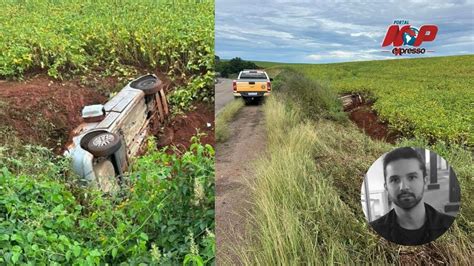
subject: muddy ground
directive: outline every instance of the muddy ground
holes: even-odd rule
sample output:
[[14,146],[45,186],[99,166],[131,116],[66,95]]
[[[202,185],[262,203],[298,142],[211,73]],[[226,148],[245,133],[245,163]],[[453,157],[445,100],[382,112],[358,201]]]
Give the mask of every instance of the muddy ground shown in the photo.
[[217,144],[216,149],[216,200],[215,207],[216,211],[217,265],[231,265],[240,264],[233,248],[241,246],[248,230],[246,229],[248,218],[252,208],[250,187],[248,185],[253,183],[255,177],[254,168],[254,164],[257,159],[266,150],[266,136],[262,106],[250,105],[242,108],[236,116],[235,120],[230,125],[231,136],[226,142]]
[[[0,80],[0,146],[16,140],[22,144],[31,144],[40,145],[52,149],[55,153],[60,154],[64,151],[65,144],[73,137],[69,133],[82,122],[81,113],[82,109],[85,105],[106,103],[109,93],[120,90],[126,83],[126,81],[120,81],[116,78],[105,78],[100,81],[94,80],[85,83],[78,80],[62,81],[54,80],[44,74],[27,77],[24,81],[14,81]],[[195,103],[196,108],[182,115],[170,118],[163,126],[161,131],[158,135],[159,139],[165,139],[158,143],[164,145],[175,145],[183,149],[189,147],[190,139],[196,132],[196,127],[200,132],[208,134],[200,140],[204,143],[214,145],[214,104]],[[163,75],[157,74],[164,82],[166,92],[170,89],[170,83]]]

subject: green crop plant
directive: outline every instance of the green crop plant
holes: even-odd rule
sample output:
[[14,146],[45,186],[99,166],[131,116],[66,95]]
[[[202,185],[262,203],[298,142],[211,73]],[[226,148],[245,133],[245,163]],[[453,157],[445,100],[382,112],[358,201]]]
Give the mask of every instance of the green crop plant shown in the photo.
[[99,1],[25,1],[1,0],[2,11],[0,17],[0,78],[22,78],[25,74],[43,72],[54,78],[60,79],[76,75],[82,75],[94,71],[106,75],[126,75],[128,66],[153,72],[158,71],[166,74],[173,80],[177,80],[184,84],[191,83],[199,76],[201,83],[203,78],[206,86],[192,84],[202,90],[203,98],[213,96],[210,88],[213,83],[214,43],[214,1],[146,1],[127,0],[115,1],[111,0]]
[[[309,78],[341,94],[354,92],[363,94],[367,98],[371,98],[376,101],[372,106],[382,121],[386,121],[392,129],[407,137],[415,137],[425,139],[432,143],[439,141],[470,147],[474,147],[474,110],[473,106],[474,92],[474,75],[474,56],[468,55],[416,59],[390,60],[326,64],[284,64],[300,72]],[[283,64],[263,62],[256,62],[257,64],[273,68]]]

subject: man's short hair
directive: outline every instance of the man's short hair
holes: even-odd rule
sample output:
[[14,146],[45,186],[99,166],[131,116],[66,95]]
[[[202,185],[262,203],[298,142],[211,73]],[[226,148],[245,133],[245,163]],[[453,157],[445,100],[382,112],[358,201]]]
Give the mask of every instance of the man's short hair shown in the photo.
[[383,162],[384,179],[386,183],[386,168],[389,163],[396,160],[403,159],[411,159],[413,158],[418,160],[419,161],[420,169],[422,170],[423,176],[423,177],[427,176],[427,172],[425,163],[421,155],[414,149],[410,147],[401,147],[403,148],[398,148],[390,152],[384,157]]

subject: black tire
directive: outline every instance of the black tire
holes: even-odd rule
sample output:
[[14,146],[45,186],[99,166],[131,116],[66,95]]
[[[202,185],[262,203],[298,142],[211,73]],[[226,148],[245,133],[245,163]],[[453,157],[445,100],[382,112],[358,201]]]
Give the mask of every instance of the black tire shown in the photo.
[[116,134],[108,132],[103,132],[91,138],[87,144],[87,150],[92,154],[97,157],[107,156],[111,155],[117,151],[121,146],[121,142],[120,137]]
[[162,84],[162,81],[154,75],[147,75],[142,77],[141,77],[131,82],[130,86],[135,89],[137,89],[142,90],[145,94],[146,95],[150,95],[155,94],[159,91]]

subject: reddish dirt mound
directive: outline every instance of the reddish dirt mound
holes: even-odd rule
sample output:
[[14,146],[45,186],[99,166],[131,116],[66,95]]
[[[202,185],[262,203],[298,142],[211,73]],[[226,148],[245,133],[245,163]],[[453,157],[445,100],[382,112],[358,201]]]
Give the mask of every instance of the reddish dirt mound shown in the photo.
[[206,105],[202,103],[195,103],[196,109],[185,114],[177,116],[169,123],[165,127],[162,134],[158,135],[159,142],[158,143],[158,147],[163,147],[169,145],[173,145],[182,151],[188,149],[191,143],[191,137],[196,134],[197,130],[201,133],[207,134],[201,138],[201,143],[206,144],[215,145],[214,130],[214,105]]
[[359,97],[355,97],[351,102],[347,101],[347,106],[343,109],[348,112],[351,120],[356,123],[357,126],[373,139],[381,140],[394,144],[397,138],[397,134],[389,130],[387,124],[380,121],[378,117],[371,107],[371,102],[366,102],[363,98]]
[[107,97],[94,90],[80,87],[79,85],[73,82],[66,82],[54,81],[49,78],[42,76],[38,76],[23,82],[7,81],[0,81],[0,126],[15,131],[11,133],[17,136],[22,142],[38,144],[54,149],[55,152],[59,152],[64,144],[67,140],[69,132],[81,122],[81,111],[84,105],[106,102]]

